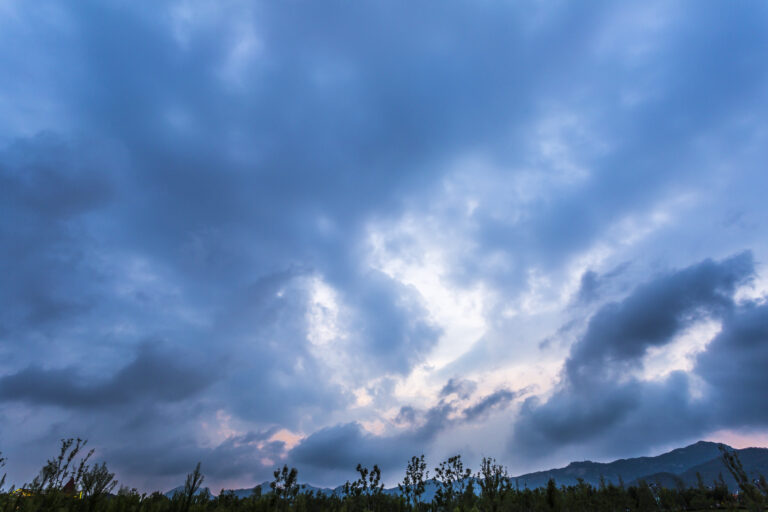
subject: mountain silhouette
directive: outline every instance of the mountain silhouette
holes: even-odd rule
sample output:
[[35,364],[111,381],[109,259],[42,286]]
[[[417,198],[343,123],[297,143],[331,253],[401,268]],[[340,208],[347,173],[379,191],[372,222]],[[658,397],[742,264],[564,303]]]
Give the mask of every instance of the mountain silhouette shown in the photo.
[[[641,480],[666,487],[684,486],[689,487],[698,485],[700,475],[703,485],[711,487],[721,474],[728,487],[735,490],[738,486],[722,461],[718,443],[699,441],[699,442],[655,456],[620,459],[606,463],[587,461],[572,462],[564,467],[529,473],[511,477],[511,484],[522,489],[526,487],[530,488],[545,487],[550,478],[554,479],[557,485],[575,485],[581,480],[594,486],[600,485],[601,479],[606,483],[617,485],[622,481],[627,485],[635,485]],[[736,450],[727,445],[722,446],[737,453],[748,475],[753,479],[763,475],[768,475],[768,448],[748,448]],[[341,493],[341,486],[334,488],[322,488],[306,485],[304,490],[323,494]],[[433,480],[428,480],[423,500],[430,501],[439,485]],[[255,488],[233,489],[232,492],[239,497],[249,497]],[[269,482],[264,482],[255,487],[260,487],[263,495],[271,491]],[[400,494],[397,486],[383,490],[388,494]]]
[[607,463],[600,463],[588,461],[574,462],[563,468],[553,469],[531,473],[512,478],[520,488],[526,487],[533,488],[546,486],[548,479],[553,478],[558,485],[576,485],[580,479],[595,486],[599,485],[601,476],[608,483],[618,484],[620,477],[626,484],[649,475],[664,473],[669,473],[675,475],[682,473],[694,467],[720,458],[718,443],[699,441],[697,443],[656,456],[621,459]]

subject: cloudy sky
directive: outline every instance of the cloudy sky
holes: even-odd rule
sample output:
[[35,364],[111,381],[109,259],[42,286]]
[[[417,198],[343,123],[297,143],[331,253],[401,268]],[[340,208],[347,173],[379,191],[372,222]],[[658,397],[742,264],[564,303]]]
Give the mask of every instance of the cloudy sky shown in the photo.
[[295,465],[303,482],[334,486],[351,477],[357,463],[381,465],[388,486],[397,482],[410,455],[425,453],[431,466],[458,452],[475,468],[482,455],[493,455],[514,473],[591,460],[652,454],[704,438],[743,446],[768,444],[768,232],[768,7],[763,1],[513,2],[286,1],[66,2],[0,0],[0,446],[15,484],[31,480],[62,437],[84,436],[125,484],[149,490],[178,485],[199,460],[212,488],[249,486],[268,479],[277,464]]

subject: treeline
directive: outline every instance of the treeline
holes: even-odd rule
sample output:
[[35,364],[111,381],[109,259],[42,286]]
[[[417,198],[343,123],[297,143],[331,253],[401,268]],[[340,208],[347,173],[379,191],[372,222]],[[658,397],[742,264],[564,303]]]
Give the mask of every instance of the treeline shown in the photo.
[[[170,498],[158,492],[148,494],[124,487],[114,492],[117,482],[105,463],[90,465],[93,450],[85,452],[86,441],[78,439],[63,439],[59,454],[48,461],[32,482],[19,488],[4,489],[5,476],[0,477],[0,511],[157,512],[249,511],[258,512],[495,512],[507,511],[578,512],[584,511],[609,512],[647,511],[764,510],[768,503],[768,486],[763,476],[751,482],[736,454],[721,446],[722,460],[739,485],[739,492],[732,493],[721,476],[708,487],[699,479],[698,486],[686,488],[681,484],[671,490],[642,480],[634,486],[602,481],[597,487],[580,480],[577,485],[559,486],[551,479],[545,488],[519,488],[504,467],[491,458],[483,458],[480,469],[475,473],[465,467],[459,455],[442,462],[434,470],[432,480],[423,455],[410,460],[397,493],[385,492],[378,465],[370,469],[357,465],[358,478],[343,485],[340,491],[330,494],[308,491],[298,482],[298,470],[284,466],[275,471],[270,491],[263,494],[258,486],[249,497],[239,498],[231,491],[223,491],[215,498],[202,486],[204,479],[200,464],[188,475],[183,489]],[[429,481],[436,487],[432,500],[424,500]],[[0,453],[0,468],[6,461]]]

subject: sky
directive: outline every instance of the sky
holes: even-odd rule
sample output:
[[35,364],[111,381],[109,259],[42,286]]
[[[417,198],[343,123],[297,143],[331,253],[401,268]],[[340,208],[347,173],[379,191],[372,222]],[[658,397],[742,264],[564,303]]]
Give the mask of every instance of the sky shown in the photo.
[[26,1],[0,0],[0,422],[0,450],[8,459],[9,483],[29,483],[64,437],[85,437],[123,484],[147,491],[178,486],[199,460],[211,489],[248,487],[269,479],[276,466],[296,466],[301,481],[331,487],[353,478],[355,465],[380,465],[386,485],[395,485],[412,455],[425,454],[430,468],[457,452],[476,470],[482,456],[493,456],[514,474],[589,460],[649,455],[704,439],[749,446],[768,446],[768,232],[768,30],[768,5],[762,1],[715,2],[415,1]]

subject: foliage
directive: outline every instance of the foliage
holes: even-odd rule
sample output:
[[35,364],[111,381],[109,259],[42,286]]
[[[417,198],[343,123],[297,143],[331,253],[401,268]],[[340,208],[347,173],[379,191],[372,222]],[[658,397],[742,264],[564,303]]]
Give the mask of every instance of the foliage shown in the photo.
[[358,463],[356,470],[360,476],[356,481],[352,482],[347,481],[343,486],[343,495],[348,501],[348,508],[355,510],[378,510],[383,492],[383,483],[381,483],[381,472],[378,466],[375,464],[371,470]]
[[87,462],[93,453],[92,449],[78,461],[75,460],[88,442],[80,438],[61,439],[60,452],[57,457],[48,460],[47,464],[43,467],[39,475],[34,478],[30,487],[33,492],[54,491],[62,491],[66,485],[70,483],[76,487],[81,483],[83,474],[87,468]]
[[470,482],[471,470],[468,468],[465,469],[460,455],[456,455],[442,462],[435,470],[435,476],[436,480],[439,484],[434,501],[435,505],[438,510],[452,511],[457,502],[458,498],[464,495],[466,486]]
[[429,477],[429,473],[427,470],[427,465],[423,454],[419,456],[413,456],[407,466],[405,476],[402,483],[398,484],[398,488],[405,500],[406,505],[419,509],[421,502],[421,497],[425,491],[426,481]]
[[[4,473],[0,479],[0,493],[2,493],[6,478],[6,474]],[[0,468],[4,467],[6,459],[3,456],[1,451],[0,453]]]
[[273,475],[275,479],[270,485],[274,501],[283,509],[292,504],[301,489],[298,483],[297,475],[299,475],[295,467],[290,469],[285,464],[282,469],[278,469],[274,471]]
[[757,511],[764,510],[764,506],[768,492],[768,486],[766,486],[765,479],[762,475],[755,482],[751,482],[743,466],[736,453],[728,450],[724,445],[718,445],[721,452],[721,459],[738,484],[746,499],[746,501],[751,510]]
[[485,510],[496,511],[501,501],[501,496],[505,491],[510,489],[510,482],[509,477],[505,468],[497,463],[495,458],[483,457],[481,463],[481,470],[475,475],[478,481],[481,489],[481,498],[486,506]]
[[[763,477],[750,480],[736,453],[723,450],[723,461],[740,486],[740,494],[731,494],[721,474],[710,486],[702,480],[693,487],[685,488],[680,480],[673,488],[666,488],[654,482],[641,481],[627,486],[620,480],[618,486],[602,478],[597,488],[580,479],[576,485],[560,486],[551,478],[545,488],[529,489],[511,485],[506,469],[491,458],[483,458],[480,469],[473,477],[458,455],[440,463],[435,471],[437,490],[433,502],[422,502],[429,476],[423,455],[411,457],[398,496],[384,492],[380,467],[374,465],[372,469],[357,465],[358,479],[345,484],[343,494],[308,493],[298,482],[298,471],[285,465],[274,472],[275,480],[270,484],[271,492],[262,495],[258,486],[250,497],[242,498],[224,490],[216,498],[200,488],[204,479],[199,462],[187,477],[184,489],[170,498],[158,492],[148,495],[122,486],[116,494],[111,493],[118,484],[104,462],[90,467],[87,462],[93,451],[80,455],[86,441],[63,439],[59,455],[48,461],[34,481],[20,490],[0,491],[0,512],[58,511],[63,512],[398,512],[492,512],[497,511],[554,512],[618,512],[732,510],[746,507],[755,510],[764,510],[768,491]],[[70,479],[77,482],[76,494],[65,492]],[[6,462],[0,453],[0,468]]]
[[[178,510],[182,512],[188,512],[192,504],[196,499],[196,495],[204,479],[204,477],[200,470],[202,464],[198,462],[193,472],[187,475],[183,490],[174,494],[173,499],[176,504]],[[207,491],[204,497],[208,497]]]

